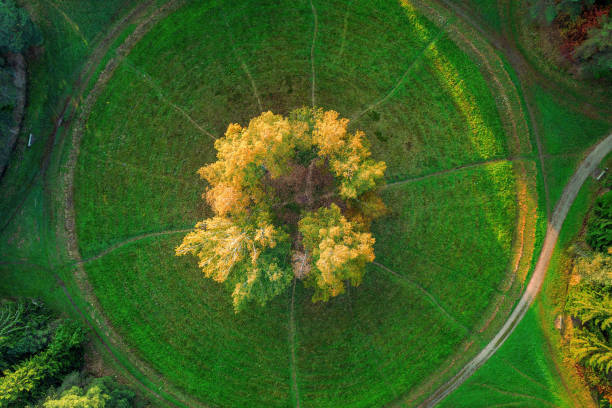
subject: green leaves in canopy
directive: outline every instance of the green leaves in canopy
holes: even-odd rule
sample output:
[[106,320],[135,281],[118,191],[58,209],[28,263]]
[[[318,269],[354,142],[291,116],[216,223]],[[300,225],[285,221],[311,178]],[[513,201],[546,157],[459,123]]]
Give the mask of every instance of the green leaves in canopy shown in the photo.
[[40,45],[42,41],[42,36],[39,30],[29,17],[26,11],[22,8],[18,8],[13,0],[0,0],[0,55],[8,52],[17,53],[22,53],[27,50],[30,46],[36,45]]

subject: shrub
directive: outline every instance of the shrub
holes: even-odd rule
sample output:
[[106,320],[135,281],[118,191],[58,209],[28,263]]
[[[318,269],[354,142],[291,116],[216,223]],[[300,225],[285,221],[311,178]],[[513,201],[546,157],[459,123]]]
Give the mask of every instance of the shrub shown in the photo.
[[132,391],[118,384],[110,377],[103,377],[92,380],[87,387],[74,386],[60,393],[60,395],[52,398],[48,398],[43,404],[43,408],[129,408],[133,406],[135,395]]
[[79,366],[82,361],[82,351],[81,346],[85,339],[83,331],[76,323],[69,321],[63,321],[56,330],[54,336],[47,349],[20,363],[13,370],[4,370],[4,376],[0,378],[0,406],[22,406],[38,397],[51,385],[59,380],[66,373]]
[[607,252],[608,248],[612,246],[612,191],[609,191],[598,198],[595,203],[593,210],[588,222],[587,227],[586,242],[594,249],[601,252]]
[[36,45],[40,45],[42,41],[42,36],[37,26],[33,23],[24,9],[18,8],[13,0],[0,0],[0,54],[4,54],[8,52],[17,53],[22,53],[27,50],[30,46]]

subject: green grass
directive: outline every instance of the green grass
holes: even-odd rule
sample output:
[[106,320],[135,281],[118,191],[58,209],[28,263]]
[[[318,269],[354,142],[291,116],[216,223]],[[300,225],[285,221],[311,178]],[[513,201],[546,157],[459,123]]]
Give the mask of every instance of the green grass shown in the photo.
[[[512,165],[506,158],[505,138],[492,93],[471,60],[433,24],[392,2],[315,2],[318,32],[312,55],[314,20],[310,3],[298,4],[257,1],[234,6],[192,3],[167,17],[136,45],[99,97],[87,125],[76,170],[75,201],[80,251],[85,259],[138,234],[189,227],[210,213],[200,196],[205,187],[194,172],[215,157],[210,134],[221,136],[229,122],[245,123],[262,109],[284,113],[312,102],[312,64],[315,70],[315,103],[349,118],[369,135],[373,156],[388,163],[388,181],[398,181],[495,159],[500,161],[389,187],[383,195],[392,214],[375,225],[377,261],[399,273],[399,277],[377,266],[371,266],[362,285],[327,304],[311,304],[310,291],[297,284],[295,303],[297,378],[300,401],[304,406],[368,406],[385,404],[424,382],[450,358],[478,322],[504,276],[510,255],[516,212]],[[268,308],[234,316],[228,291],[202,277],[193,259],[176,259],[172,253],[182,234],[133,242],[85,266],[105,314],[133,350],[172,384],[203,401],[222,406],[286,406],[292,403],[288,295],[279,297]]]
[[[96,43],[114,20],[131,7],[123,0],[108,0],[102,5],[94,0],[78,0],[46,1],[36,0],[27,2],[26,7],[41,30],[44,40],[42,53],[28,60],[28,89],[26,113],[16,150],[6,174],[0,184],[0,213],[11,212],[18,202],[23,201],[25,193],[39,169],[46,142],[63,108],[65,99],[75,88],[80,70]],[[36,141],[30,149],[26,147],[30,132],[34,135]]]
[[563,307],[567,279],[563,267],[563,253],[571,244],[583,225],[583,219],[589,207],[593,190],[592,182],[587,180],[569,212],[562,229],[540,295],[510,337],[493,357],[467,381],[441,404],[441,407],[466,408],[490,407],[496,404],[513,404],[523,407],[532,407],[553,406],[570,408],[578,405],[582,394],[581,387],[568,372],[559,349],[560,336],[554,328],[554,320]]
[[[488,298],[504,272],[505,267],[474,267],[479,263],[495,265],[495,260],[507,258],[514,212],[512,172],[509,163],[501,163],[391,188],[384,196],[393,213],[392,218],[376,225],[378,261],[391,267],[397,262],[403,265],[398,272],[423,286],[456,320],[451,320],[412,283],[375,266],[370,267],[362,286],[326,304],[311,304],[311,291],[298,285],[295,303],[297,335],[297,369],[301,402],[309,406],[366,406],[379,405],[397,397],[426,379],[450,356],[467,335],[462,325],[472,326],[478,319],[477,312],[486,307]],[[166,378],[194,396],[219,405],[279,406],[288,405],[290,397],[289,338],[289,298],[281,296],[265,308],[234,316],[229,293],[221,286],[204,279],[192,259],[176,259],[172,250],[180,241],[180,233],[171,237],[143,240],[118,249],[86,266],[92,284],[105,312],[126,340]],[[501,239],[492,230],[490,238],[482,235],[495,223],[504,234]],[[411,246],[430,246],[432,253],[405,251]],[[425,262],[435,257],[449,260],[446,267]],[[468,219],[475,226],[468,233],[460,232]],[[390,226],[408,230],[400,236]],[[424,222],[439,214],[439,223]],[[470,246],[461,259],[455,254]],[[424,241],[410,242],[418,233]],[[437,199],[445,204],[445,211],[438,208]],[[428,231],[419,230],[427,224]]]
[[[51,2],[34,0],[25,4],[33,19],[40,28],[44,38],[43,49],[28,59],[28,89],[26,113],[19,139],[11,164],[0,183],[0,196],[1,232],[0,247],[2,275],[0,293],[37,296],[51,302],[57,309],[68,310],[49,268],[63,262],[58,260],[62,255],[57,246],[54,219],[51,214],[54,203],[49,197],[55,181],[48,173],[46,178],[39,177],[45,145],[64,105],[65,98],[73,92],[80,69],[100,38],[99,34],[105,32],[114,21],[130,8],[123,1],[111,0],[102,5],[91,0]],[[57,131],[55,156],[50,162],[49,173],[56,171],[64,136],[68,129],[63,125]],[[35,142],[31,148],[25,147],[30,131],[35,137]],[[69,105],[64,124],[74,110]],[[77,33],[75,26],[81,27]]]
[[563,103],[563,99],[539,86],[532,90],[539,117],[540,133],[545,153],[550,154],[576,153],[580,152],[594,144],[598,140],[607,134],[610,130],[612,123],[600,120],[589,119]]
[[[138,3],[115,0],[101,2],[92,0],[48,1],[35,0],[23,2],[42,31],[44,39],[43,48],[28,59],[28,89],[26,114],[17,146],[9,169],[0,182],[0,218],[3,228],[0,232],[0,297],[36,297],[58,312],[82,321],[89,305],[82,300],[78,287],[74,284],[71,270],[63,266],[70,261],[65,252],[65,245],[56,227],[61,218],[56,211],[63,211],[57,184],[63,177],[58,177],[59,169],[64,165],[69,146],[67,142],[69,119],[74,111],[73,106],[68,106],[63,125],[59,128],[46,174],[40,174],[46,144],[67,98],[76,92],[78,76],[92,52],[112,24]],[[137,390],[151,397],[151,402],[157,399],[125,373],[129,371],[153,389],[153,384],[132,368],[126,359],[119,358],[120,364],[108,355],[105,362],[115,367],[115,373]],[[68,299],[58,279],[62,279],[79,310]],[[31,148],[25,147],[30,131],[35,135],[35,142]],[[92,342],[98,345],[97,350],[104,351],[104,346],[92,335]],[[80,28],[81,36],[76,32],[66,16]],[[66,15],[61,14],[54,5],[58,6]]]
[[380,263],[418,282],[435,296],[462,324],[471,328],[475,323],[495,292],[496,287],[506,272],[506,262],[496,261],[510,259],[516,209],[514,183],[511,163],[504,162],[475,168],[467,169],[445,175],[391,187],[384,191],[383,197],[392,215],[375,225],[376,251]]
[[[76,175],[77,228],[81,253],[86,259],[117,243],[143,233],[189,227],[210,213],[200,196],[205,187],[194,171],[215,158],[208,132],[220,136],[231,121],[244,124],[262,108],[282,113],[311,102],[311,67],[314,63],[316,104],[353,119],[352,128],[367,131],[375,158],[388,162],[387,181],[410,181],[384,189],[383,197],[392,213],[374,225],[377,260],[400,276],[371,264],[362,285],[324,305],[310,303],[311,292],[297,283],[295,299],[296,369],[300,403],[304,406],[378,406],[401,397],[438,373],[479,323],[506,272],[515,224],[515,182],[493,94],[474,63],[435,25],[393,2],[380,1],[314,2],[319,27],[311,61],[314,21],[310,3],[244,2],[230,7],[222,2],[191,3],[161,22],[136,46],[98,99],[84,135]],[[134,369],[123,349],[114,351],[118,364],[155,389],[153,382],[170,384],[212,406],[289,406],[295,404],[291,385],[290,292],[265,307],[234,316],[226,289],[203,278],[193,259],[175,258],[172,253],[182,233],[132,242],[85,266],[103,313],[134,352],[163,376],[161,382]],[[1,234],[0,294],[40,296],[56,308],[75,315],[55,277],[62,277],[80,309],[90,308],[80,297],[54,225],[54,203],[39,179],[25,197],[26,188],[38,169],[44,144],[66,96],[74,91],[78,72],[100,36],[128,7],[116,0],[100,5],[94,1],[56,0],[27,2],[46,37],[45,53],[31,64],[28,115],[14,163],[1,185],[0,213],[6,214],[25,199],[23,208]],[[551,296],[540,299],[498,354],[442,406],[474,407],[513,403],[517,406],[542,406],[544,400],[561,407],[573,405],[560,381],[546,337],[552,330],[540,322],[542,311],[554,307]],[[530,92],[543,145],[552,205],[556,202],[581,153],[609,131],[611,122],[588,119],[548,88],[534,87]],[[502,27],[494,1],[472,0],[466,6],[495,31]],[[124,29],[94,72],[93,81],[134,26]],[[69,146],[61,145],[49,172],[56,175]],[[418,180],[413,178],[475,163],[484,164]],[[29,131],[40,137],[32,149],[22,147]],[[573,229],[581,218],[573,211],[567,221]],[[61,127],[59,140],[69,129]]]
[[[215,135],[222,135],[229,122],[246,123],[259,109],[250,79],[241,66],[243,61],[254,81],[264,108],[286,113],[290,109],[311,103],[309,78],[312,17],[310,10],[274,6],[272,12],[255,12],[247,5],[228,11],[193,4],[171,16],[139,43],[102,94],[89,122],[77,173],[77,190],[82,198],[76,202],[82,253],[88,256],[115,242],[140,233],[193,224],[205,211],[199,198],[204,185],[196,179],[195,170],[215,158],[210,141],[191,121]],[[369,37],[362,37],[363,27],[350,19],[368,13],[373,4],[353,2],[349,10],[332,5],[316,4],[322,27],[315,44],[316,92],[318,103],[350,117],[388,94],[415,60],[411,76],[383,103],[354,124],[371,135],[374,157],[387,161],[389,181],[505,156],[504,139],[492,96],[479,73],[469,69],[471,61],[446,39],[439,38],[436,50],[444,56],[445,72],[430,68],[431,52],[419,54],[433,38],[411,38],[410,23],[399,7],[386,11],[393,26],[404,25],[396,46],[381,52],[383,43],[371,47],[371,41],[385,41],[376,34],[387,30],[375,21]],[[346,40],[323,30],[338,13],[347,16]],[[442,74],[456,72],[463,94],[449,99],[447,89],[453,85]],[[286,28],[274,26],[283,36],[267,31],[272,24],[268,20],[285,22]],[[466,125],[466,114],[477,115],[480,127]],[[239,27],[259,27],[255,32],[240,32]],[[420,17],[424,26],[434,34],[436,29]],[[244,19],[262,19],[256,24],[244,25]],[[458,103],[474,108],[465,112],[457,109]],[[125,207],[126,200],[139,204],[132,209]],[[344,17],[336,22],[343,30]],[[176,47],[186,50],[177,57]],[[225,20],[234,32],[227,33]],[[202,26],[203,20],[216,22]],[[383,11],[390,7],[386,2]]]
[[[111,321],[129,342],[168,379],[199,398],[223,405],[244,405],[236,390],[248,389],[252,405],[271,406],[277,403],[267,399],[270,393],[281,406],[288,397],[289,371],[283,365],[289,354],[287,326],[268,329],[258,337],[245,334],[235,337],[216,335],[214,330],[256,330],[245,326],[245,320],[257,316],[287,324],[288,299],[280,298],[268,309],[237,317],[233,315],[229,294],[220,286],[203,279],[193,260],[176,260],[172,252],[180,237],[175,236],[155,245],[144,241],[115,251],[86,267],[98,298]],[[318,406],[369,406],[390,400],[424,380],[451,354],[466,334],[461,325],[449,319],[412,284],[373,266],[361,287],[327,305],[312,305],[309,291],[298,286],[296,310],[298,373],[302,404]],[[393,213],[392,218],[374,228],[379,242],[376,251],[380,263],[391,260],[408,265],[414,262],[414,254],[405,250],[413,236],[420,235],[424,242],[414,242],[415,246],[433,245],[434,254],[424,255],[407,276],[427,288],[447,310],[464,310],[462,314],[453,313],[460,323],[472,326],[504,272],[504,265],[492,269],[476,266],[479,262],[494,265],[498,259],[507,257],[514,216],[513,185],[509,163],[500,163],[480,169],[469,169],[446,176],[391,188],[384,196]],[[207,353],[211,343],[246,345],[280,370],[270,374],[268,365],[250,366],[241,359],[251,361],[254,357],[248,353],[229,350],[233,357],[224,358],[226,365]],[[207,369],[226,379],[213,396],[207,382],[214,381]],[[426,261],[436,256],[450,260],[449,266],[432,265]],[[501,240],[493,231],[489,237],[483,236],[490,224],[498,224]],[[459,244],[469,248],[470,256],[456,257]],[[398,237],[391,225],[408,229],[405,236]],[[460,231],[468,221],[475,228],[467,233]],[[445,276],[440,282],[432,282],[432,276]],[[216,305],[215,314],[209,317],[211,305]],[[446,209],[441,211],[436,200],[444,203]],[[463,241],[473,233],[477,234],[472,241]],[[235,367],[245,367],[245,371],[236,372]],[[427,222],[440,215],[437,223]],[[424,348],[433,341],[436,347]],[[483,254],[489,254],[491,260],[484,259]],[[415,213],[401,209],[403,205]],[[415,196],[414,202],[405,199]]]
[[[87,266],[90,279],[104,309],[114,325],[129,343],[136,346],[139,355],[147,360],[169,380],[199,398],[217,405],[244,406],[251,400],[261,406],[287,406],[289,397],[288,301],[286,297],[278,298],[264,310],[250,310],[243,314],[235,315],[227,293],[214,282],[204,279],[192,259],[176,259],[173,255],[174,247],[182,240],[180,235],[166,238],[150,239],[122,248]],[[115,285],[119,279],[123,285]]]
[[489,361],[482,367],[457,390],[440,404],[440,408],[472,408],[506,406],[513,406],[529,408],[538,408],[550,406],[568,408],[573,407],[566,399],[560,378],[555,373],[554,365],[549,356],[549,351],[545,337],[541,330],[539,318],[536,311],[531,308],[511,336]]
[[502,21],[499,9],[498,2],[494,0],[451,0],[452,3],[458,3],[458,5],[465,7],[475,16],[485,23],[491,29],[499,33],[502,29]]
[[565,186],[581,161],[581,157],[576,155],[569,155],[567,156],[561,155],[559,156],[552,156],[546,157],[544,165],[547,173],[547,182],[549,187],[549,191],[551,207],[553,208],[560,198]]
[[576,107],[568,106],[560,96],[540,86],[536,86],[530,90],[535,106],[535,112],[537,118],[539,133],[542,142],[543,164],[549,188],[550,207],[553,209],[561,195],[563,188],[569,180],[584,153],[612,130],[612,122],[589,118],[577,111]]
[[[297,355],[298,359],[297,370],[301,401],[304,406],[331,407],[344,406],[364,407],[381,406],[425,380],[454,352],[466,335],[462,329],[445,319],[435,307],[425,299],[418,289],[383,270],[372,267],[367,273],[364,281],[359,288],[350,290],[350,294],[335,299],[327,305],[312,304],[310,290],[299,290],[296,296]],[[433,325],[424,322],[437,321]],[[430,346],[435,338],[435,347]]]
[[84,97],[87,96],[94,86],[98,79],[100,74],[104,69],[110,60],[117,56],[117,50],[132,33],[133,33],[137,26],[136,24],[130,24],[125,28],[110,46],[107,52],[102,59],[91,77],[83,94]]

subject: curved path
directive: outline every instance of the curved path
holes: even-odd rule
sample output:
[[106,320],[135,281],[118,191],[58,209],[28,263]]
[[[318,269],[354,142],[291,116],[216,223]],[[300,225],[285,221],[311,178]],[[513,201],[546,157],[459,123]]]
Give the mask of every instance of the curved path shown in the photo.
[[434,407],[462,384],[498,350],[520,322],[535,299],[541,287],[562,226],[568,212],[584,182],[608,153],[612,152],[612,133],[596,145],[596,146],[582,162],[566,186],[548,224],[547,231],[542,249],[532,277],[524,293],[512,313],[499,331],[480,353],[467,364],[453,377],[446,383],[439,388],[426,400],[419,406],[425,408]]
[[175,234],[188,232],[193,230],[193,228],[189,228],[185,229],[175,229],[164,231],[148,233],[141,234],[130,238],[110,246],[96,255],[92,256],[88,258],[77,261],[76,264],[82,264],[94,261],[100,258],[117,249],[129,244],[146,238]]
[[[581,186],[597,163],[612,149],[612,134],[602,141],[580,166],[568,184],[549,224],[545,242],[533,276],[526,291],[513,312],[502,328],[488,345],[456,375],[448,382],[433,393],[421,406],[426,407],[433,407],[460,385],[493,355],[518,324],[533,301],[542,284],[549,261],[557,239],[560,228]],[[178,395],[173,395],[172,390],[165,389],[164,395],[160,395],[154,388],[139,381],[142,387],[146,388],[150,391],[159,399],[171,405],[182,405],[186,403],[194,407],[193,401],[171,401]],[[90,259],[84,259],[76,258],[79,264],[96,259],[104,255],[120,246],[144,237],[164,234],[158,233],[148,234],[130,239],[126,242],[116,245]],[[311,59],[314,58],[314,50],[317,31],[317,19],[316,10],[311,2],[314,22],[313,37],[311,48]],[[296,399],[295,404],[299,407],[299,391],[297,387],[297,373],[293,363],[292,380],[292,386]],[[314,104],[315,81],[314,60],[311,64],[312,72],[312,96]],[[290,339],[293,340],[291,352],[295,353],[295,326],[290,328]],[[136,362],[136,369],[144,371],[145,375],[151,372],[150,368]],[[293,293],[292,291],[290,318],[290,326],[293,319]],[[72,203],[71,191],[68,191],[68,202]],[[109,347],[105,339],[101,339],[103,345]],[[72,229],[75,225],[70,225],[68,230]],[[164,233],[172,233],[180,231],[170,231]],[[294,363],[296,356],[291,356]],[[405,79],[401,77],[400,84]],[[390,93],[394,93],[395,87]]]

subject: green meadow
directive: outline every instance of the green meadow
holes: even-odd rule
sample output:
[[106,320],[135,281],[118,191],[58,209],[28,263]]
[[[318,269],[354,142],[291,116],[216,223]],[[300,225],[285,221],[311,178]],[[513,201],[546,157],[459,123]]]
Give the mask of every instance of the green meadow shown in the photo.
[[[13,164],[1,181],[0,295],[37,297],[90,326],[95,353],[124,380],[154,401],[153,406],[345,407],[416,406],[482,348],[507,316],[523,287],[521,279],[507,281],[522,258],[522,280],[535,264],[546,224],[546,206],[552,209],[586,150],[609,132],[612,122],[597,114],[588,115],[565,100],[559,88],[536,85],[527,89],[507,59],[489,62],[510,78],[498,87],[515,86],[516,100],[507,106],[522,107],[527,135],[511,135],[490,74],[469,47],[470,34],[461,42],[451,28],[462,16],[444,11],[435,19],[415,1],[352,0],[348,1],[179,1],[126,53],[120,47],[138,31],[138,24],[167,2],[23,0],[46,39],[43,51],[29,67],[29,106]],[[222,137],[229,123],[248,124],[249,119],[267,110],[282,114],[304,105],[336,110],[350,121],[350,130],[364,130],[374,159],[387,162],[387,170],[380,194],[389,212],[372,224],[376,257],[359,286],[325,303],[312,303],[312,291],[299,281],[264,307],[255,306],[235,315],[227,288],[204,277],[194,258],[173,255],[187,230],[213,213],[201,197],[207,186],[195,172],[215,159],[214,139]],[[558,391],[563,383],[549,340],[543,299],[538,301],[498,353],[440,406],[447,407],[514,406],[571,406],[570,390]],[[467,15],[498,36],[512,24],[503,19],[513,7],[485,0],[458,2]],[[73,207],[80,265],[66,249],[66,206]],[[79,146],[72,146],[72,134],[87,94],[96,97],[81,131]],[[584,191],[561,241],[566,246],[587,205]],[[70,153],[78,147],[73,186],[65,185]],[[108,62],[119,62],[106,86],[95,88]],[[30,132],[41,136],[32,149],[24,147]],[[127,22],[121,19],[143,6],[143,15]],[[48,143],[45,139],[61,116],[62,123]],[[73,189],[73,202],[64,202],[65,189]],[[431,9],[445,10],[443,3],[431,2]],[[482,51],[485,59],[497,51]]]
[[368,135],[374,157],[387,163],[387,182],[382,196],[391,213],[375,224],[377,266],[372,264],[362,285],[327,304],[311,304],[309,292],[298,282],[294,295],[275,301],[271,308],[236,317],[222,286],[203,280],[193,260],[175,259],[173,249],[181,239],[180,233],[130,243],[84,266],[105,315],[133,350],[176,386],[203,401],[218,405],[286,406],[298,400],[306,406],[373,406],[395,400],[430,377],[470,334],[505,276],[517,214],[513,164],[508,159],[504,134],[491,90],[471,59],[438,27],[421,15],[398,4],[354,1],[305,4],[246,2],[239,7],[189,3],[153,28],[128,55],[98,98],[84,132],[75,180],[75,207],[80,251],[85,260],[112,246],[143,234],[184,229],[210,214],[201,196],[206,184],[196,178],[195,170],[214,159],[213,142],[231,122],[244,123],[263,109],[283,113],[300,106],[315,105],[337,110]]

